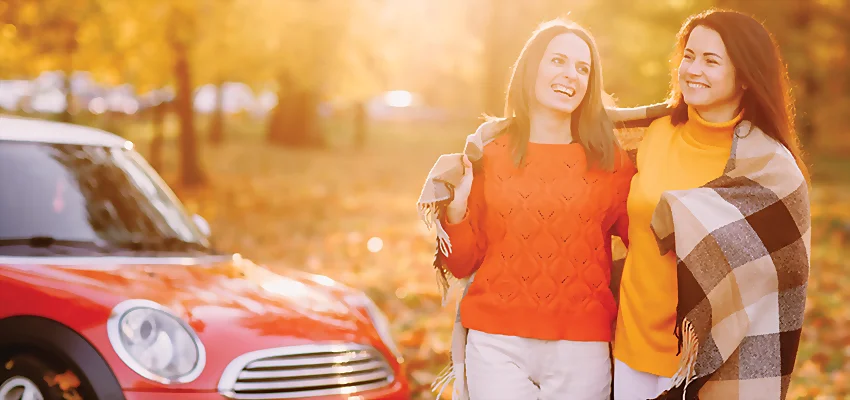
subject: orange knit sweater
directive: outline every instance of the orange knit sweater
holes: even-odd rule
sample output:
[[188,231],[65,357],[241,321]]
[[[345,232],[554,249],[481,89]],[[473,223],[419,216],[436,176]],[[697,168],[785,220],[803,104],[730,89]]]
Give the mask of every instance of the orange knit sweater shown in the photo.
[[466,277],[478,270],[461,304],[461,322],[467,328],[489,333],[547,340],[610,341],[612,324],[616,315],[616,304],[609,288],[611,269],[611,233],[627,239],[628,225],[626,203],[631,178],[636,170],[623,152],[618,158],[618,168],[613,172],[597,169],[588,170],[585,152],[580,144],[528,144],[525,168],[517,169],[513,162],[508,136],[504,135],[485,147],[481,165],[476,168],[466,216],[456,224],[442,223],[451,240],[452,252],[445,260],[447,269],[456,277]]

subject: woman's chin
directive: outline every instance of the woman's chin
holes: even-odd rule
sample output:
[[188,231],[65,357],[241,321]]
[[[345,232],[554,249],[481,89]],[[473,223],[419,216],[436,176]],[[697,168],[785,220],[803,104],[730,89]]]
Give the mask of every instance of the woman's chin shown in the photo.
[[576,109],[578,105],[572,104],[566,104],[561,103],[557,104],[552,104],[544,106],[549,110],[554,113],[563,114],[567,115],[573,113]]
[[705,96],[683,94],[683,99],[685,103],[689,106],[694,107],[702,107],[708,105],[710,102],[710,100],[705,98]]

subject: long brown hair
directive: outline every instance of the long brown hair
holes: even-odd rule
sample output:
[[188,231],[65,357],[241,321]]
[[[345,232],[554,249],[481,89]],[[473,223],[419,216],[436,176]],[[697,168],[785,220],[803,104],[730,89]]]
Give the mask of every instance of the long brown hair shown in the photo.
[[513,66],[505,102],[504,117],[509,119],[510,123],[506,129],[511,138],[512,148],[515,163],[521,167],[527,149],[530,133],[530,103],[535,100],[535,85],[538,68],[546,49],[553,38],[561,34],[570,33],[579,37],[588,45],[591,55],[591,65],[588,86],[585,97],[571,116],[571,129],[573,136],[585,149],[589,162],[609,170],[613,169],[619,145],[613,131],[613,124],[605,111],[603,103],[603,87],[601,61],[595,42],[589,32],[577,24],[561,19],[555,19],[543,23],[536,29],[524,46]]
[[791,86],[786,67],[774,38],[764,25],[752,17],[736,11],[710,9],[687,19],[679,31],[674,54],[671,60],[671,91],[667,102],[672,108],[671,121],[675,126],[688,121],[688,106],[685,102],[679,84],[678,71],[689,36],[695,27],[702,26],[716,31],[721,37],[735,71],[736,84],[745,88],[740,107],[746,111],[744,118],[786,147],[793,155],[806,180],[810,180],[808,170],[803,160],[801,146],[795,128],[795,103],[790,90]]

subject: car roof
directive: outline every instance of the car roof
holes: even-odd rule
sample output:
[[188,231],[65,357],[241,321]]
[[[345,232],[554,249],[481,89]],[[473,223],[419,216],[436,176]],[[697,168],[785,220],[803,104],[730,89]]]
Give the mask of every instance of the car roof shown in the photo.
[[131,145],[129,141],[117,135],[95,128],[66,123],[43,120],[32,118],[4,115],[0,115],[0,140],[57,144],[87,145],[111,147],[121,147]]

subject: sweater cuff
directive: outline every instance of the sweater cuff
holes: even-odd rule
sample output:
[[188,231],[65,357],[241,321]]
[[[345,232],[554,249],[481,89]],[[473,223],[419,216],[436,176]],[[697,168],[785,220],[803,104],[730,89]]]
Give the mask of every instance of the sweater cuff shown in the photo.
[[443,228],[448,235],[453,245],[467,242],[474,241],[475,236],[469,214],[470,214],[468,208],[462,219],[455,223],[449,223],[447,217],[444,216],[441,221]]

